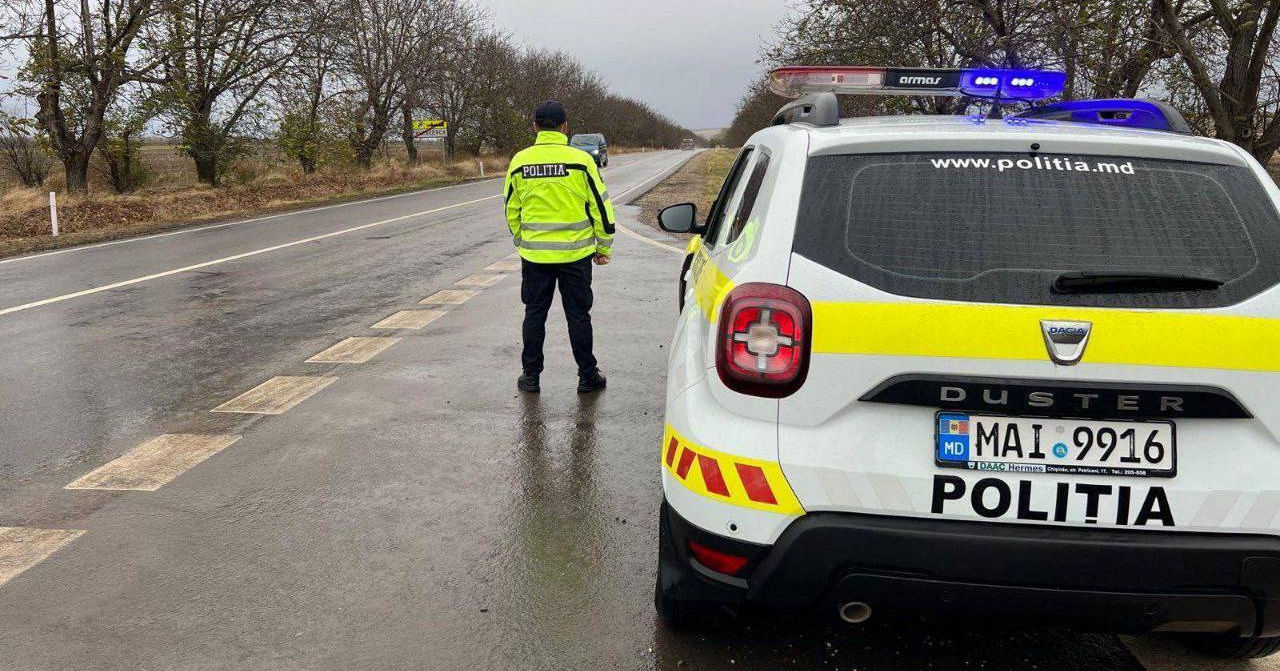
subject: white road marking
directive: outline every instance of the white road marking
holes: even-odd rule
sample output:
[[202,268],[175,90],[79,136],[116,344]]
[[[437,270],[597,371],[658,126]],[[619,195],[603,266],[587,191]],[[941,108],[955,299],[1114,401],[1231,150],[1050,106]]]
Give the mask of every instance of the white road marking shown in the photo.
[[646,178],[636,185],[620,193],[616,198],[620,200],[632,192],[643,187],[654,180],[664,176],[669,172],[673,172],[686,162],[680,161],[672,165],[665,167],[661,170]]
[[[246,252],[96,287],[6,308],[0,309],[1,316],[108,291],[149,281],[263,254],[396,222],[500,198],[501,194],[489,196],[360,225]],[[673,168],[669,167],[620,194],[619,199]],[[75,251],[85,248],[74,248],[56,253]],[[371,202],[367,201],[356,201],[350,204]],[[271,216],[285,216],[294,212]],[[33,257],[20,257],[11,261]]]
[[634,232],[618,224],[615,228],[626,235],[656,247],[682,255],[686,254],[685,250],[677,247],[656,241]]
[[348,363],[357,364],[366,362],[401,340],[395,337],[349,337],[308,359],[309,363]]
[[506,277],[506,275],[500,274],[476,274],[455,282],[455,286],[466,287],[492,287]]
[[43,560],[85,532],[80,530],[45,529],[18,527],[0,527],[0,586]]
[[521,269],[521,262],[517,259],[506,259],[501,261],[495,262],[485,267],[483,270],[491,272],[511,272]]
[[214,412],[278,415],[283,413],[335,382],[339,378],[329,377],[277,376],[234,398],[213,409]]
[[377,329],[420,329],[446,314],[446,310],[407,310],[398,312],[389,316],[371,327]]
[[480,293],[477,289],[447,289],[441,290],[422,300],[419,304],[426,305],[461,305]]
[[[123,489],[154,490],[190,468],[237,441],[240,436],[206,436],[167,434],[146,443],[66,486],[70,489]],[[348,228],[302,239],[16,306],[0,309],[0,316],[182,273],[408,219],[499,198],[495,195]],[[215,408],[214,412],[265,414],[281,414],[337,381],[336,377],[277,376]],[[16,527],[0,527],[0,586],[46,558],[85,532],[81,530],[39,529]],[[238,221],[109,242],[0,261],[1,264],[229,226],[410,195],[406,193]],[[437,309],[399,312],[379,324],[400,318],[424,321],[417,329],[445,313]],[[505,275],[475,275],[459,283],[475,280],[482,286],[493,286]],[[622,194],[621,198],[654,178],[649,178]],[[313,358],[319,357],[336,349],[338,345]],[[651,243],[669,247],[631,233]]]
[[142,444],[118,458],[85,475],[64,487],[68,489],[128,490],[154,491],[211,456],[240,440],[239,435],[164,434]]
[[[653,240],[632,231],[620,225],[616,225],[615,228],[626,235],[634,238],[646,243],[678,254],[685,255],[685,250],[680,248]],[[618,197],[620,199],[634,191],[661,177],[665,176],[668,172],[673,172],[685,163],[682,161],[673,166],[669,166],[642,181],[635,186],[621,193]]]
[[0,309],[0,316],[141,283],[258,255],[346,234],[379,226],[499,198],[500,194],[382,220],[255,250],[127,280],[7,308]]

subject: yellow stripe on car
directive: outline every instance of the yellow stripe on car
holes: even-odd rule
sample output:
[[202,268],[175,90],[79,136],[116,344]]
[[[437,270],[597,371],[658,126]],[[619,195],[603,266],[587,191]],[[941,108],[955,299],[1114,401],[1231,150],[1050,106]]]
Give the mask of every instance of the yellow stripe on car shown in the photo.
[[1049,360],[1039,320],[1068,320],[1092,322],[1092,333],[1081,363],[1168,366],[1251,371],[1280,371],[1280,319],[1217,314],[1197,314],[1169,311],[941,303],[815,302],[813,306],[813,352],[827,354],[858,354],[1016,360]]
[[717,309],[724,296],[733,288],[733,283],[710,258],[705,246],[700,245],[695,252],[695,259],[692,267],[694,279],[694,294],[705,317],[710,321],[714,321]]
[[667,424],[665,428],[661,459],[662,465],[674,478],[688,489],[702,496],[734,505],[788,515],[798,515],[805,513],[786,480],[778,463],[753,459],[727,454],[689,441]]

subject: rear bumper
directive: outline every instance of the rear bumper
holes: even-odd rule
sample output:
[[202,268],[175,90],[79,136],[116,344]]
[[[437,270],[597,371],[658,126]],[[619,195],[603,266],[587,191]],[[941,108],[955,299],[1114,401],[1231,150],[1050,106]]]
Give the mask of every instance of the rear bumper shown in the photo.
[[[849,601],[867,602],[878,612],[1005,615],[1018,619],[1137,634],[1153,630],[1234,632],[1249,636],[1280,635],[1280,538],[1256,535],[1221,535],[1047,527],[813,512],[794,521],[773,546],[752,545],[709,533],[690,525],[664,503],[663,512],[671,546],[664,558],[664,571],[688,598],[755,603],[781,607],[821,608]],[[687,541],[691,538],[720,550],[752,558],[738,578],[706,570],[688,555]]]

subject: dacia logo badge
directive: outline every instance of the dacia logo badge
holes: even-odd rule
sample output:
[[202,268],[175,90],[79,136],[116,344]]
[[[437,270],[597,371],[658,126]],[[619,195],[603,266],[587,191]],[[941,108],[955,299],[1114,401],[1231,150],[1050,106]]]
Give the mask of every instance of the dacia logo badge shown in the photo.
[[1067,321],[1040,320],[1041,328],[1047,350],[1051,360],[1060,365],[1074,365],[1080,361],[1088,343],[1091,332],[1091,322]]

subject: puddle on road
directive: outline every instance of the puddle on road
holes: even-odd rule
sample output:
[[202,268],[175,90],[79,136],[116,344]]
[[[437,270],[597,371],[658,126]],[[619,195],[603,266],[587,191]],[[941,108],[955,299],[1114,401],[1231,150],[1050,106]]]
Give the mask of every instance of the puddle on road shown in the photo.
[[1137,671],[1142,668],[1116,637],[1054,629],[1017,629],[981,622],[965,629],[880,616],[853,628],[830,617],[756,613],[720,619],[701,631],[673,631],[658,619],[652,604],[656,562],[656,517],[660,492],[656,462],[659,442],[657,421],[635,421],[648,409],[617,389],[597,397],[572,398],[544,379],[544,394],[517,398],[507,425],[493,427],[507,448],[510,468],[497,468],[487,486],[503,494],[503,533],[486,573],[485,633],[495,644],[490,653],[513,668],[582,669],[753,669],[772,671],[779,669],[929,669],[967,671],[978,669]]

